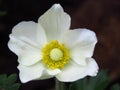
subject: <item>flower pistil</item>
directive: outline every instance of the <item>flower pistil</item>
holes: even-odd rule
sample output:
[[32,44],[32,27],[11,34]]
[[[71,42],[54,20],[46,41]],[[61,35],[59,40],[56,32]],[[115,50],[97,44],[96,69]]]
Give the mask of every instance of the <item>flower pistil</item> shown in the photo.
[[43,55],[43,60],[42,60],[44,64],[44,65],[53,70],[57,68],[61,69],[64,68],[65,65],[69,62],[70,56],[69,51],[65,46],[64,44],[60,44],[57,40],[54,40],[52,41],[45,45],[46,46],[42,49]]

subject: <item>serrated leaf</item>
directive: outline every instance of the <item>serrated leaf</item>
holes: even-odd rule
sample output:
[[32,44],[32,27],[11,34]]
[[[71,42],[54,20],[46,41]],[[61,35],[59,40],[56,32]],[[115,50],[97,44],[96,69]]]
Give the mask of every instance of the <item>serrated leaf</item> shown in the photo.
[[7,77],[7,75],[6,74],[2,74],[1,76],[0,74],[0,80],[6,79]]
[[6,89],[8,90],[19,90],[20,84],[18,83],[14,84],[10,87]]
[[6,81],[7,79],[7,75],[6,74],[2,74],[1,76],[0,74],[0,86],[5,86]]
[[19,83],[15,83],[16,79],[17,79],[17,75],[15,74],[11,74],[11,75],[7,77],[7,75],[6,74],[2,74],[1,76],[0,74],[0,90],[18,90],[20,86],[20,84]]
[[116,84],[112,86],[111,89],[112,90],[120,90],[120,85],[118,84]]
[[17,77],[17,75],[15,74],[10,74],[12,75],[8,76],[7,81],[6,85],[7,83],[7,85],[11,85],[16,81]]

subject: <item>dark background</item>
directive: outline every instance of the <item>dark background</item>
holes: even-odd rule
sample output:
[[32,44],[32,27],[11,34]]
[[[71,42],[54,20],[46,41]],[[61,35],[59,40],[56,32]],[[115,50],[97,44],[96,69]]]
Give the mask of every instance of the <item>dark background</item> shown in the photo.
[[[19,71],[16,68],[18,64],[17,60],[17,56],[10,51],[7,46],[8,41],[9,39],[8,35],[10,34],[13,27],[14,26],[21,21],[33,21],[37,22],[37,19],[47,10],[55,3],[60,3],[66,12],[70,15],[72,20],[71,26],[72,30],[74,28],[87,28],[92,30],[96,32],[98,39],[99,42],[96,46],[95,52],[93,57],[95,58],[99,65],[100,69],[107,69],[109,72],[109,76],[111,77],[111,81],[115,82],[119,82],[120,78],[120,0],[0,0],[0,11],[5,11],[6,13],[5,15],[1,16],[0,17],[0,74],[7,73],[8,75],[13,73],[17,73],[18,75]],[[32,81],[28,83],[24,84],[23,83],[19,90],[48,90],[48,88],[52,88],[54,85],[54,79],[49,79],[51,80],[36,81]],[[20,82],[19,79],[18,77],[18,82]]]

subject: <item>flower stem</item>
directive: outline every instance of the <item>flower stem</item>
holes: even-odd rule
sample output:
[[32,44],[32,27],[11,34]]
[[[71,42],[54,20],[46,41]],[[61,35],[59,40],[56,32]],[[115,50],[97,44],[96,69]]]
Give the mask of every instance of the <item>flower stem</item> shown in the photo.
[[58,81],[59,80],[55,79],[55,90],[68,90],[66,84],[66,83]]

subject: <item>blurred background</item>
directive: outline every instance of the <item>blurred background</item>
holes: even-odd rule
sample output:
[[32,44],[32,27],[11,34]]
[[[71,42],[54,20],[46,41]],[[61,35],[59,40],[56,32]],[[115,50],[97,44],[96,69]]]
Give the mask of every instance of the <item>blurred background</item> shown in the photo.
[[[13,27],[14,26],[18,23],[22,21],[33,21],[37,22],[38,18],[46,11],[55,3],[60,3],[66,12],[70,15],[72,20],[71,27],[72,29],[77,28],[87,28],[92,30],[96,32],[98,38],[98,42],[96,46],[94,55],[93,57],[95,58],[99,65],[100,69],[107,69],[112,82],[120,82],[120,0],[0,0],[0,74],[7,73],[8,75],[13,73],[17,73],[17,76],[19,72],[17,68],[18,63],[17,60],[17,56],[10,51],[7,46],[7,45],[9,38],[9,34],[10,34]],[[54,79],[49,79],[51,80],[36,81],[32,81],[21,85],[20,90],[43,90],[41,89],[47,90],[54,87]],[[20,82],[18,77],[18,82]]]

